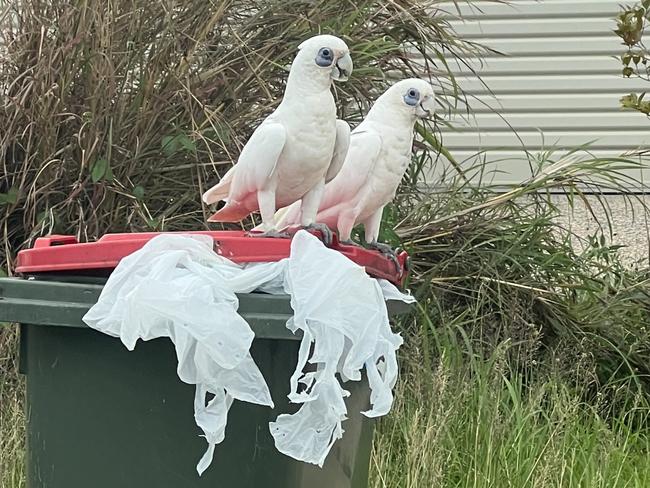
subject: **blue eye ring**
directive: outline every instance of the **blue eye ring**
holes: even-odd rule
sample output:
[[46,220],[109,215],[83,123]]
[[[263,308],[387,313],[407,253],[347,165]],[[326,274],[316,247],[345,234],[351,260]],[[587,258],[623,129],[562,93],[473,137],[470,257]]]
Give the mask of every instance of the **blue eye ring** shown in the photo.
[[333,51],[329,48],[325,47],[320,49],[317,56],[315,60],[316,64],[321,67],[328,67],[332,65],[333,61]]
[[404,96],[404,101],[407,105],[412,106],[416,106],[420,101],[420,91],[414,88],[410,88]]

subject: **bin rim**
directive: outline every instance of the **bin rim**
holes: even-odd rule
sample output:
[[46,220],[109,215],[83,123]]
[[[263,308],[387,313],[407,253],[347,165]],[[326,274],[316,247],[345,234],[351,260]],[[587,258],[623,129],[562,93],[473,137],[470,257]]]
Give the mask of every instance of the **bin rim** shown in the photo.
[[[159,235],[165,234],[180,235],[206,235],[213,238],[215,252],[236,263],[273,262],[289,257],[291,239],[268,237],[254,237],[243,231],[176,231],[170,232],[114,233],[106,234],[96,241],[80,243],[74,235],[50,235],[36,239],[32,248],[23,250],[18,253],[16,270],[18,274],[85,271],[112,271],[121,259],[140,249],[150,240]],[[370,276],[385,279],[397,285],[403,285],[407,274],[408,254],[403,251],[397,255],[399,268],[391,259],[377,251],[339,242],[335,234],[330,248],[340,252],[357,264],[363,267]]]

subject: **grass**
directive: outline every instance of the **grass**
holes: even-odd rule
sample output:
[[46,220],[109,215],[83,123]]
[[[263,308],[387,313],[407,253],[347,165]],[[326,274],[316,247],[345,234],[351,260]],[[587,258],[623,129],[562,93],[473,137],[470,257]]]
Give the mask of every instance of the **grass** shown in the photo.
[[24,467],[25,451],[25,416],[23,396],[24,392],[24,381],[17,371],[17,344],[18,334],[16,329],[8,325],[0,323],[0,447],[0,488],[23,488],[25,484],[25,471]]
[[[650,335],[646,326],[650,318],[650,284],[646,259],[631,267],[622,261],[617,243],[611,231],[605,191],[612,190],[636,205],[640,230],[645,229],[647,210],[642,199],[626,190],[625,169],[639,165],[625,159],[601,160],[586,153],[572,152],[568,154],[543,153],[531,179],[505,193],[488,186],[457,182],[437,194],[423,193],[407,183],[396,201],[396,213],[388,215],[396,237],[414,256],[411,284],[420,302],[427,307],[427,320],[405,325],[430,335],[438,324],[453,324],[476,349],[488,357],[504,340],[513,343],[508,353],[509,366],[516,368],[562,359],[567,382],[592,385],[595,377],[600,387],[633,374],[638,378],[638,387],[649,393]],[[606,210],[592,236],[579,236],[557,222],[563,210],[557,205],[561,194],[569,205],[600,205]],[[577,375],[572,367],[583,352],[591,368]],[[589,200],[584,189],[592,191]]]
[[[608,420],[604,415],[608,405],[586,403],[580,393],[569,388],[560,377],[551,377],[529,386],[521,374],[507,369],[502,349],[487,361],[474,361],[467,367],[444,355],[434,371],[414,366],[422,362],[412,358],[398,390],[396,406],[390,416],[381,422],[372,457],[372,488],[415,488],[434,487],[475,488],[582,487],[586,488],[643,487],[650,486],[650,439],[647,432],[628,427],[635,422],[646,422],[650,411],[648,403],[641,399],[629,400],[627,408]],[[459,345],[455,345],[448,353],[456,356]]]
[[[650,487],[650,440],[649,339],[647,327],[650,311],[647,259],[631,265],[623,263],[611,229],[606,192],[612,190],[635,205],[641,232],[645,227],[648,212],[641,200],[626,191],[626,170],[638,164],[626,159],[602,160],[582,151],[550,152],[531,156],[532,178],[505,192],[485,184],[470,184],[473,172],[490,173],[480,158],[438,193],[422,192],[416,184],[424,167],[415,162],[392,211],[384,215],[389,232],[383,237],[405,246],[414,257],[411,283],[419,302],[420,311],[400,325],[409,338],[402,359],[403,374],[393,412],[381,422],[372,459],[372,487]],[[602,205],[605,216],[592,236],[579,236],[558,223],[558,195],[563,195],[569,207]]]

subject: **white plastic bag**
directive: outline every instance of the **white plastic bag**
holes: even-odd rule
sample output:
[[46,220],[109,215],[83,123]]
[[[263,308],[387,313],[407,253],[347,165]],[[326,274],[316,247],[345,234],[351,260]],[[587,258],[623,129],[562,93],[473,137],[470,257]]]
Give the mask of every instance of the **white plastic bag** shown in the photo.
[[[367,275],[364,269],[341,254],[326,247],[309,233],[299,232],[294,237],[291,248],[291,254],[285,276],[285,289],[290,294],[294,317],[288,327],[293,331],[302,330],[303,334],[297,367],[290,381],[291,385],[290,401],[304,405],[294,415],[281,415],[270,426],[278,450],[296,459],[322,466],[334,442],[343,436],[342,422],[346,419],[347,411],[344,399],[349,394],[338,381],[360,381],[364,366],[367,372],[371,393],[371,409],[363,413],[370,418],[385,415],[390,410],[393,400],[392,390],[398,375],[396,352],[402,343],[401,337],[391,331],[384,297],[411,302],[413,297],[403,294],[385,280],[381,283]],[[316,365],[316,372],[304,372],[308,363]]]
[[[224,439],[228,411],[234,399],[273,407],[273,403],[266,383],[249,352],[254,334],[244,319],[237,312],[239,302],[235,293],[252,291],[262,284],[282,274],[285,262],[263,264],[252,269],[245,269],[213,252],[213,239],[209,236],[193,235],[187,236],[164,234],[154,238],[142,248],[121,261],[109,278],[96,305],[91,308],[83,319],[90,327],[115,337],[119,337],[129,350],[133,350],[138,339],[147,340],[168,336],[174,344],[178,359],[178,376],[185,383],[196,385],[195,418],[197,424],[203,431],[209,447],[196,468],[200,474],[210,465],[215,445]],[[205,404],[208,392],[215,397]]]
[[[234,399],[273,407],[267,385],[249,353],[254,333],[237,311],[238,301],[236,294],[262,290],[268,293],[290,293],[294,316],[286,326],[293,331],[302,330],[303,336],[296,370],[290,379],[290,401],[303,405],[295,415],[280,415],[270,426],[278,450],[296,459],[322,466],[334,442],[344,434],[342,423],[348,415],[344,399],[348,394],[339,381],[359,381],[365,366],[371,390],[371,409],[363,414],[374,417],[386,414],[392,405],[392,390],[398,375],[396,352],[403,340],[390,329],[385,300],[414,301],[388,282],[370,278],[362,268],[341,254],[324,246],[317,238],[305,231],[300,231],[293,238],[290,258],[273,263],[235,264],[214,252],[212,237],[201,235],[162,234],[149,241],[143,248],[122,260],[108,279],[99,300],[83,318],[90,327],[120,339],[132,351],[138,339],[146,340],[168,336],[174,344],[178,359],[178,375],[183,382],[196,385],[195,420],[204,433],[209,447],[196,468],[200,475],[210,465],[216,445],[224,439],[228,411]],[[316,371],[304,372],[307,363],[316,365]],[[206,404],[208,393],[215,396]]]

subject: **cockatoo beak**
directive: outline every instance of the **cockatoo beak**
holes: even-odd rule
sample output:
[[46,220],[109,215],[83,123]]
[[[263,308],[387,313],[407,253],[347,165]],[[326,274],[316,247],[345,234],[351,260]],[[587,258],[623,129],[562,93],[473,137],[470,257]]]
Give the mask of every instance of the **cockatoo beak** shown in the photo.
[[424,100],[418,105],[416,109],[416,113],[417,117],[421,119],[425,119],[429,118],[433,116],[435,112],[435,98],[431,97]]
[[331,76],[333,80],[338,81],[346,81],[352,73],[353,69],[353,64],[352,59],[349,53],[340,53],[337,58],[332,68],[332,72]]

